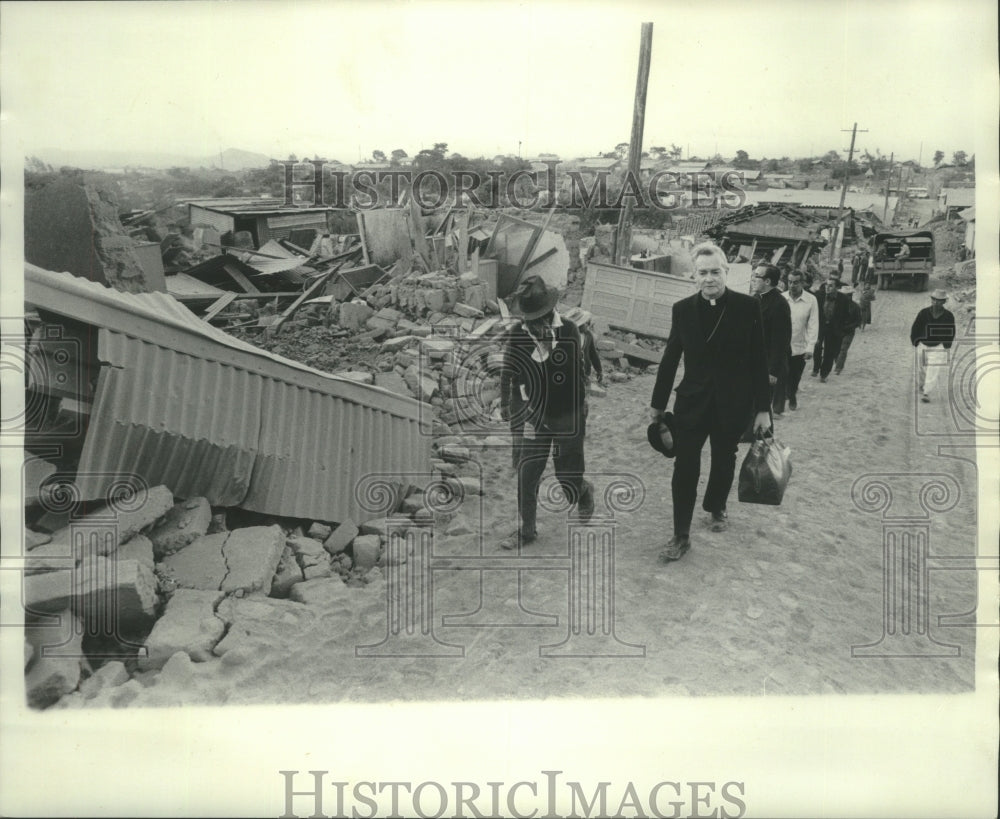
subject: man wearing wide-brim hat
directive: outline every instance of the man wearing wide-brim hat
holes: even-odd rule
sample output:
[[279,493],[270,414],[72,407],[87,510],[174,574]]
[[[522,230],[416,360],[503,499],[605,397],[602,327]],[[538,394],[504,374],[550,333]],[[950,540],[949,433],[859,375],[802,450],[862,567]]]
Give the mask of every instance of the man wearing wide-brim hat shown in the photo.
[[501,379],[501,414],[514,431],[519,425],[533,431],[533,438],[526,435],[517,468],[520,528],[501,543],[502,548],[515,549],[533,542],[537,536],[536,524],[538,487],[551,453],[557,478],[578,519],[584,521],[591,517],[594,506],[593,487],[585,478],[584,444],[586,411],[586,380],[584,375],[580,333],[574,323],[561,317],[555,308],[559,293],[537,276],[529,276],[518,286],[511,303],[511,312],[521,320],[507,335]]
[[931,401],[930,394],[935,386],[939,373],[948,366],[948,351],[952,345],[956,332],[956,324],[954,315],[944,307],[948,297],[946,290],[938,288],[930,293],[931,305],[919,311],[912,325],[910,334],[911,342],[917,351],[917,388],[921,399],[924,403]]

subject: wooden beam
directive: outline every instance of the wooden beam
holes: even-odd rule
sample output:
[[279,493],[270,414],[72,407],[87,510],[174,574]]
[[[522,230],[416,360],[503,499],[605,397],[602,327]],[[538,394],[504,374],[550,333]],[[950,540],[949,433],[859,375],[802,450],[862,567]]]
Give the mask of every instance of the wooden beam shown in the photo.
[[320,288],[324,286],[329,278],[333,275],[334,271],[330,270],[318,276],[315,280],[289,307],[285,309],[274,323],[270,326],[276,332],[299,307],[303,303],[317,292]]
[[251,283],[247,277],[236,265],[229,261],[223,262],[223,268],[228,275],[247,293],[260,293],[259,289]]
[[221,296],[214,302],[210,306],[202,317],[202,320],[209,321],[236,299],[237,294],[233,292],[227,292]]

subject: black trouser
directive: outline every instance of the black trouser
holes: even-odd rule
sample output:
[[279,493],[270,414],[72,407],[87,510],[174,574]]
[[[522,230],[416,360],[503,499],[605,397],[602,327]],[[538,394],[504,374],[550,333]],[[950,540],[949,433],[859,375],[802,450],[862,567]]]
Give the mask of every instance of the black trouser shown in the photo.
[[702,505],[706,511],[713,512],[724,509],[734,480],[737,446],[741,433],[721,424],[714,407],[697,417],[694,427],[678,427],[674,442],[675,462],[671,485],[672,491],[674,526],[675,535],[689,534],[696,499],[698,482],[700,476],[701,454],[707,438],[710,442],[711,452],[710,473]]
[[786,387],[786,396],[789,401],[797,399],[797,392],[805,367],[805,353],[797,355],[793,355],[789,356],[788,377]]
[[841,336],[829,328],[821,328],[819,339],[814,347],[813,360],[813,373],[818,373],[823,377],[828,376],[832,370],[836,359],[839,354],[842,340]]
[[771,402],[772,412],[779,414],[784,412],[787,393],[788,372],[786,367],[776,374],[776,382],[771,388]]
[[534,531],[536,523],[538,489],[551,451],[556,477],[570,504],[577,503],[583,490],[585,465],[584,455],[585,421],[581,413],[575,429],[571,428],[566,432],[557,433],[543,425],[536,430],[534,439],[524,438],[521,450],[521,459],[518,474],[518,501],[522,532]]

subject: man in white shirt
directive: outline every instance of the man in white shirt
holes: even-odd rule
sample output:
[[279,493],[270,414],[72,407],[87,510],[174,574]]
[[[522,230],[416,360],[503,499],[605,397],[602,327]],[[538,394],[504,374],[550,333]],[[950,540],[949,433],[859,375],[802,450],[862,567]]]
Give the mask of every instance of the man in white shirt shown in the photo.
[[797,410],[797,391],[806,363],[812,356],[812,351],[817,341],[819,328],[818,304],[815,295],[803,289],[803,274],[798,271],[791,271],[788,275],[788,290],[782,295],[789,302],[792,330],[788,374],[786,389],[787,404],[790,410]]

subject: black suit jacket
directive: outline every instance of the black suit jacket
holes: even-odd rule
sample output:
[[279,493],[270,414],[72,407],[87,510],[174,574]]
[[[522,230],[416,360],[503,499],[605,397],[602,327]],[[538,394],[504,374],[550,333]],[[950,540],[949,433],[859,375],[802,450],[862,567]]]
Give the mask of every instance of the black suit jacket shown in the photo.
[[778,377],[787,373],[791,336],[791,320],[789,303],[776,287],[758,297],[761,305],[764,340],[769,374]]
[[820,337],[833,333],[841,337],[857,327],[852,320],[849,304],[854,300],[850,296],[834,291],[835,302],[832,323],[826,324],[824,305],[827,297],[825,287],[821,287],[815,294],[817,301],[819,321]]
[[666,408],[680,361],[684,360],[684,375],[676,391],[673,413],[678,428],[693,427],[714,405],[717,418],[724,429],[735,437],[739,437],[751,422],[755,413],[767,411],[770,406],[770,393],[760,304],[757,298],[727,290],[725,297],[725,312],[711,341],[705,341],[712,328],[703,328],[697,300],[703,298],[699,292],[673,304],[671,330],[659,369],[651,403],[652,408],[662,410]]

